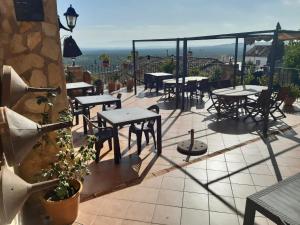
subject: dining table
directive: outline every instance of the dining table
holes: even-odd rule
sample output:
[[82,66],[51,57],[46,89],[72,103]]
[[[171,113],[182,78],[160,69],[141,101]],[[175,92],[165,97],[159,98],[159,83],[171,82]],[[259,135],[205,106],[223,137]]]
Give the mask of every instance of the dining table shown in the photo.
[[[267,90],[268,88],[267,86],[251,85],[238,85],[240,86],[236,86],[213,90],[212,93],[214,95],[219,99],[231,100],[228,102],[234,103],[234,107],[230,109],[235,111],[235,118],[238,118],[238,111],[240,108],[244,108],[246,110],[245,104],[247,103],[247,97],[252,96],[260,94],[263,90]],[[217,106],[217,110],[219,114],[220,112]]]
[[[106,105],[111,104],[116,104],[116,108],[121,108],[121,100],[118,98],[111,95],[94,95],[90,96],[83,96],[75,97],[75,108],[78,109],[79,105],[83,108],[83,112],[87,117],[89,107],[94,106],[106,104]],[[85,120],[83,118],[83,122],[84,134],[87,134],[87,124]]]
[[163,80],[173,78],[174,76],[173,74],[162,72],[157,72],[153,73],[145,73],[144,75],[145,89],[147,89],[150,82],[152,86],[154,84],[155,84],[156,94],[158,94],[159,89],[162,88],[163,84]]
[[[188,76],[190,77],[185,77],[185,82],[192,81],[198,81],[207,80],[208,78],[209,77],[195,76]],[[166,84],[175,85],[176,83],[176,78],[171,78],[173,79],[167,79],[163,80],[163,83]],[[178,78],[178,83],[181,84],[183,83],[183,78]]]
[[66,83],[66,89],[68,93],[69,96],[71,92],[75,90],[80,90],[82,91],[82,95],[86,95],[87,91],[87,90],[92,89],[95,87],[91,84],[84,82],[73,82],[71,83]]
[[157,134],[157,155],[161,154],[162,150],[162,137],[161,116],[153,111],[148,110],[144,108],[133,107],[131,108],[127,108],[117,109],[110,111],[106,111],[98,112],[98,120],[101,120],[111,125],[113,129],[113,136],[114,156],[114,160],[117,165],[121,158],[118,130],[119,128],[129,124],[138,123],[155,119],[157,128],[156,130]]

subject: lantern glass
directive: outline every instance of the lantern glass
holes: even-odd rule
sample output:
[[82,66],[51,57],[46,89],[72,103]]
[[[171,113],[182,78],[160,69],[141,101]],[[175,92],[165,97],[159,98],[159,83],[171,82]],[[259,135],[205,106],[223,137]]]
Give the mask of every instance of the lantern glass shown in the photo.
[[76,26],[77,17],[79,16],[76,12],[74,8],[73,8],[71,4],[70,6],[64,14],[64,15],[66,18],[66,20],[67,24],[71,31],[72,31],[75,26]]

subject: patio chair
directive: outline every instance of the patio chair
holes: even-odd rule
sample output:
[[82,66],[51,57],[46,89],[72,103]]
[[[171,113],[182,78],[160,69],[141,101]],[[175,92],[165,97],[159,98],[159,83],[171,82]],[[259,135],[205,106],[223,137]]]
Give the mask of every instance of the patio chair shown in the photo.
[[84,114],[83,117],[86,122],[88,126],[88,132],[90,135],[94,135],[96,136],[95,149],[96,153],[95,162],[98,163],[100,158],[100,152],[103,147],[104,142],[107,141],[108,141],[109,146],[109,150],[112,150],[112,146],[113,130],[111,127],[102,127],[101,121],[99,122],[98,120],[96,121],[89,120]]
[[[280,107],[284,102],[284,101],[288,95],[289,90],[288,87],[282,87],[276,95],[275,97],[271,98],[271,104],[270,113],[273,119],[275,120],[279,119],[286,118],[286,116],[283,111],[282,111]],[[280,114],[280,116],[275,117],[275,112],[279,112]]]
[[103,95],[104,91],[104,84],[102,80],[98,79],[99,80],[95,80],[94,85],[95,89],[94,87],[94,94],[99,95]]
[[[108,111],[113,110],[118,108],[116,104],[110,105],[112,104],[103,104],[102,109],[102,111]],[[121,93],[118,93],[117,96],[118,99],[121,99],[122,95]]]
[[192,98],[193,98],[195,95],[197,99],[198,82],[195,80],[196,81],[192,80],[194,81],[189,81],[185,84],[187,85],[182,88],[184,88],[184,92],[186,92],[188,98],[188,94],[189,94],[189,97]]
[[209,99],[211,99],[212,103],[207,109],[207,111],[211,112],[209,111],[214,108],[215,110],[218,106],[218,101],[217,96],[212,93],[212,92],[214,89],[218,89],[218,82],[214,82],[216,81],[212,82],[209,82],[209,89],[208,91]]
[[198,89],[200,92],[201,101],[203,98],[205,93],[209,93],[210,90],[209,81],[208,79],[204,79],[200,81],[199,84]]
[[164,86],[164,94],[165,98],[169,99],[171,98],[171,94],[173,98],[175,94],[176,85],[172,84],[165,83]]
[[148,87],[150,89],[149,91],[151,94],[152,89],[156,88],[157,85],[155,79],[154,80],[152,76],[145,75],[147,76],[144,76],[145,91]]
[[262,120],[256,120],[256,116],[261,115],[263,118],[265,114],[266,114],[268,98],[268,91],[264,89],[256,100],[253,100],[248,98],[245,103],[245,109],[248,114],[244,119],[245,120],[250,117],[256,122],[260,122]]
[[[157,146],[156,143],[156,139],[155,135],[154,126],[156,120],[155,119],[147,122],[147,124],[144,122],[140,124],[131,124],[129,130],[128,144],[128,148],[130,149],[131,135],[133,133],[135,133],[137,137],[137,141],[138,153],[139,155],[141,153],[141,149],[142,135],[144,133],[146,139],[146,143],[149,144],[149,134],[151,134],[153,138],[155,150]],[[157,105],[153,105],[147,108],[147,109],[156,113],[159,114],[159,108]]]
[[236,106],[237,99],[230,97],[226,96],[216,96],[216,101],[215,106],[214,106],[217,112],[217,114],[220,118],[221,114],[223,116],[231,116],[229,115],[236,113],[237,115],[237,104]]
[[[69,105],[73,119],[75,116],[75,121],[77,126],[79,123],[79,115],[83,115],[84,113],[84,111],[82,107],[79,107],[77,110],[75,107],[75,102],[68,96]],[[88,115],[90,118],[90,112],[88,108]]]

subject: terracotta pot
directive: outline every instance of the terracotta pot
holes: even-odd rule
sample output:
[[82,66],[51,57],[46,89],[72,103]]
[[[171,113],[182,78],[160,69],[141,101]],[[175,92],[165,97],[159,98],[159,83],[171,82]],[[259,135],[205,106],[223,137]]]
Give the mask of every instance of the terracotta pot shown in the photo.
[[128,79],[130,80],[127,80],[127,85],[126,83],[127,87],[127,91],[130,92],[133,90],[133,83],[134,83],[132,79]]
[[289,96],[284,100],[284,104],[287,106],[292,106],[295,101],[296,101],[296,97],[289,97]]
[[105,67],[109,67],[110,63],[109,61],[102,61],[102,66]]
[[80,199],[80,193],[82,189],[82,184],[80,181],[74,180],[73,182],[72,180],[72,185],[78,190],[76,194],[69,198],[64,200],[56,201],[47,200],[44,198],[42,198],[42,204],[44,207],[48,216],[51,218],[52,222],[53,225],[64,225],[73,224],[76,219],[78,215],[78,211]]
[[121,88],[121,84],[122,83],[118,82],[116,84],[116,90],[119,90]]
[[116,85],[114,81],[109,81],[108,84],[108,89],[109,93],[110,93],[116,90]]

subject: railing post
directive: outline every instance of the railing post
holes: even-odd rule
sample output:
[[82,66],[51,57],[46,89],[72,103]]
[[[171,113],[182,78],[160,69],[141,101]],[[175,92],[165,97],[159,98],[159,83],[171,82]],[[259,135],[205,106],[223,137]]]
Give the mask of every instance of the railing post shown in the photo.
[[176,110],[179,106],[179,88],[178,81],[179,77],[180,61],[180,39],[177,39],[176,42]]
[[133,39],[132,43],[133,57],[133,67],[134,83],[134,94],[137,95],[137,84],[136,69],[136,61],[135,46],[135,42]]
[[244,85],[245,68],[246,67],[245,62],[246,64],[245,60],[246,54],[247,43],[246,42],[246,38],[244,38],[243,54],[242,63],[241,79],[241,84]]
[[181,110],[184,110],[185,106],[185,101],[184,94],[185,78],[187,75],[187,71],[188,73],[187,68],[188,70],[187,65],[187,40],[185,37],[183,40],[183,68],[182,85],[182,105]]
[[236,37],[235,47],[235,51],[234,66],[234,77],[233,84],[234,88],[236,85],[236,81],[237,69],[237,65],[238,49],[238,37]]

